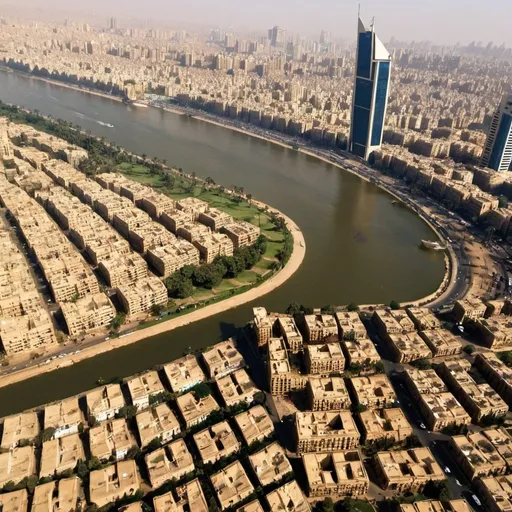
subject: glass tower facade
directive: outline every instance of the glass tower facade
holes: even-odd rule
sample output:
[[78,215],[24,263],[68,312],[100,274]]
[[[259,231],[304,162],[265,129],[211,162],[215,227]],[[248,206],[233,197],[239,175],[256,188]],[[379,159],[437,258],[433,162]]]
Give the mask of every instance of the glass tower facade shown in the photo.
[[352,153],[367,160],[372,151],[381,146],[388,97],[391,65],[390,55],[375,33],[373,27],[368,31],[359,18],[358,41],[356,59],[356,72],[353,97],[352,114],[349,148]]
[[512,159],[512,94],[506,94],[503,99],[492,120],[482,158],[481,165],[498,171],[506,171],[510,170]]

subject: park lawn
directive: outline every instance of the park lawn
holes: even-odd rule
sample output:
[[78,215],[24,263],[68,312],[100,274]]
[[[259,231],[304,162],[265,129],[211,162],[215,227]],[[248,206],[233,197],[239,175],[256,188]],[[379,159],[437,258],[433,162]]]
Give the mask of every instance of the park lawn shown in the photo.
[[236,288],[236,284],[235,286],[229,279],[223,279],[223,280],[220,285],[214,288],[214,290],[215,294],[218,294]]
[[255,282],[258,278],[260,276],[251,270],[245,270],[240,273],[237,276],[237,277],[233,279],[238,283],[247,284]]
[[149,173],[149,169],[143,165],[137,164],[125,163],[121,163],[116,166],[116,170],[125,175],[129,178],[140,183],[158,188],[163,186],[162,177],[158,174],[153,175]]
[[259,273],[263,274],[270,270],[275,261],[273,260],[268,260],[263,258],[251,269],[258,272]]
[[273,260],[277,260],[277,256],[278,252],[282,249],[282,243],[280,243],[272,241],[268,241],[266,250],[263,256],[264,258]]

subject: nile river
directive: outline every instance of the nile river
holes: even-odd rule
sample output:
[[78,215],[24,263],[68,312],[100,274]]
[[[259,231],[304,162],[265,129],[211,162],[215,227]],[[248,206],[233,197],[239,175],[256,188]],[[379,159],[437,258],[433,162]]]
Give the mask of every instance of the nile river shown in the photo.
[[270,310],[283,311],[291,301],[317,306],[354,302],[362,304],[418,299],[435,291],[444,276],[443,255],[420,250],[419,245],[421,238],[436,238],[429,228],[414,212],[392,205],[390,196],[373,185],[335,167],[308,156],[247,135],[184,116],[149,108],[130,107],[115,101],[0,71],[0,100],[38,110],[42,113],[67,120],[134,152],[157,157],[202,177],[209,176],[226,187],[241,186],[254,197],[283,211],[303,229],[307,247],[304,263],[289,281],[254,304],[248,304],[196,323],[93,358],[70,367],[0,389],[0,416],[80,392],[95,386],[98,378],[123,377],[179,357],[187,347],[195,349],[207,346],[227,337],[250,320],[252,306],[263,305]]

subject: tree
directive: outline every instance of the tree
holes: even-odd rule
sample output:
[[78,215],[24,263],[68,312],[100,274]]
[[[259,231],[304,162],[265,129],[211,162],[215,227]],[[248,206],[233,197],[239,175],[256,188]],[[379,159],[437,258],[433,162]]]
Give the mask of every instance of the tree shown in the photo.
[[474,345],[470,344],[464,346],[463,350],[466,354],[470,355],[474,353],[476,349],[475,349]]
[[189,297],[193,292],[193,285],[191,279],[186,278],[180,272],[176,272],[169,277],[165,280],[165,284],[168,290],[169,295],[174,298],[183,299]]
[[429,480],[425,486],[423,493],[426,497],[434,500],[447,501],[451,499],[451,493],[448,487],[447,480],[435,481]]
[[359,307],[356,303],[352,302],[350,302],[347,306],[347,311],[351,312],[355,311],[359,311]]
[[290,304],[286,310],[286,314],[293,315],[297,315],[300,313],[301,309],[298,303],[296,302],[295,302],[290,303]]
[[508,198],[505,196],[501,195],[500,197],[499,195],[499,208],[506,208],[508,205]]
[[[130,460],[133,460],[140,455],[141,451],[139,447],[135,445],[133,446],[131,446],[127,452],[126,458]],[[156,447],[157,449],[158,447],[159,449],[160,445]]]
[[137,410],[138,410],[137,406],[131,405],[126,405],[122,407],[118,410],[117,416],[119,417],[123,417],[128,419],[133,417],[137,414]]
[[262,391],[257,391],[259,392],[255,393],[253,398],[255,403],[262,405],[260,404],[264,404],[266,400],[266,396],[264,392]]
[[89,469],[86,464],[83,460],[79,460],[76,467],[77,475],[83,480],[89,473]]
[[40,436],[43,443],[48,441],[52,439],[55,433],[56,429],[52,427],[47,427],[49,428],[44,429],[41,434]]
[[384,365],[382,361],[377,361],[375,365],[375,367],[376,373],[380,373],[378,374],[384,373],[385,370]]
[[252,198],[253,198],[252,194],[248,194],[246,195],[249,205],[253,204],[252,203]]
[[300,309],[302,313],[306,315],[310,315],[314,313],[314,309],[312,307],[302,304],[301,303]]
[[431,362],[427,359],[421,359],[415,361],[411,363],[412,365],[420,370],[425,370],[433,368]]
[[314,510],[316,512],[334,512],[335,509],[333,500],[329,497],[325,497],[323,501],[319,502],[315,505]]
[[102,465],[101,462],[98,457],[94,456],[92,456],[89,460],[87,464],[88,469],[91,471],[93,471],[101,468]]
[[336,310],[334,306],[331,305],[327,305],[321,308],[321,313],[323,314],[327,314],[334,315],[336,312]]
[[171,172],[167,172],[163,177],[163,182],[166,187],[172,190],[175,186],[176,181],[175,177]]
[[194,393],[194,396],[198,399],[206,398],[207,396],[211,395],[211,390],[209,386],[205,383],[200,383],[192,387],[190,391]]
[[396,310],[400,309],[400,303],[398,301],[394,300],[392,300],[389,305],[389,306],[392,310]]
[[512,351],[506,351],[497,354],[498,358],[507,366],[512,367]]
[[151,314],[156,317],[160,316],[164,310],[164,306],[161,304],[153,304],[151,308]]
[[111,329],[115,332],[119,330],[121,326],[125,323],[126,317],[127,316],[123,313],[118,313],[114,318],[111,323]]

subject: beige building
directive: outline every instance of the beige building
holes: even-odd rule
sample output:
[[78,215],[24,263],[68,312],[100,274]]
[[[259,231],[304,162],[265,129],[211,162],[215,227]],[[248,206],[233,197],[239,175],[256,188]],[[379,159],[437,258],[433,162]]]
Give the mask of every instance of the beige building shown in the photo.
[[89,417],[93,417],[99,422],[114,418],[121,408],[126,405],[125,402],[124,397],[119,384],[111,384],[104,387],[97,388],[87,393],[86,397],[87,413]]
[[389,349],[395,362],[404,364],[421,359],[427,359],[432,357],[432,352],[420,335],[416,332],[406,332],[408,333],[390,334],[385,337]]
[[326,344],[312,345],[307,345],[305,351],[305,361],[307,373],[316,374],[328,375],[332,373],[343,373],[345,366],[345,359],[342,353],[341,348],[339,343],[324,343]]
[[254,489],[243,467],[239,461],[235,461],[217,473],[210,476],[211,481],[215,491],[221,510],[224,510],[233,506],[245,499],[253,493]]
[[185,442],[183,439],[179,439],[145,455],[145,461],[148,471],[151,486],[156,489],[163,485],[166,481],[175,479],[178,480],[189,473],[193,472],[195,468],[193,458],[189,451]]
[[165,365],[164,366],[164,372],[169,382],[171,388],[174,393],[180,393],[185,391],[204,381],[206,377],[194,355],[189,354],[183,357]]
[[78,499],[81,493],[81,480],[76,476],[73,477],[50,482],[37,486],[34,491],[31,512],[46,512],[50,511],[61,512],[76,510]]
[[107,295],[103,293],[99,293],[91,296],[87,296],[79,299],[75,302],[65,302],[60,305],[62,314],[66,323],[68,330],[70,336],[76,336],[95,329],[109,326],[116,314],[115,308]]
[[419,401],[423,395],[432,394],[446,393],[448,389],[446,385],[433,369],[424,370],[420,370],[410,367],[404,373],[405,382],[409,391],[415,400]]
[[193,435],[193,438],[199,453],[204,464],[214,464],[222,458],[234,454],[240,450],[240,445],[234,432],[227,421],[213,425]]
[[260,234],[260,229],[249,222],[239,221],[225,225],[222,229],[222,233],[226,234],[232,241],[235,249],[236,248],[253,245],[257,240]]
[[439,366],[437,370],[448,386],[450,390],[460,402],[471,416],[474,422],[478,422],[484,417],[493,417],[498,418],[506,415],[508,411],[508,406],[492,388],[488,383],[477,383],[469,372],[471,369],[471,363],[463,359],[458,359],[453,361],[443,361]]
[[127,380],[126,383],[132,403],[135,406],[140,410],[149,407],[150,405],[151,398],[165,392],[165,390],[156,371],[150,371]]
[[324,378],[316,377],[309,377],[306,387],[309,405],[312,411],[350,410],[351,404],[350,397],[343,378],[339,377],[328,377]]
[[166,306],[168,299],[167,289],[164,284],[155,276],[148,276],[148,277],[137,281],[133,284],[129,285],[122,285],[116,288],[117,295],[124,310],[128,315],[134,315],[148,311],[155,305],[159,305]]
[[221,396],[227,408],[235,405],[242,401],[251,404],[254,400],[254,396],[260,391],[249,376],[246,370],[243,368],[224,377],[218,378],[216,382]]
[[90,502],[96,504],[99,508],[122,498],[125,494],[128,495],[135,493],[140,487],[140,479],[135,461],[131,460],[119,461],[115,464],[99,470],[91,471],[89,478],[89,488]]
[[493,316],[495,317],[485,319],[480,317],[475,323],[475,328],[482,342],[485,346],[494,350],[504,350],[512,348],[512,322],[509,316]]
[[117,460],[121,460],[125,458],[130,448],[137,445],[136,441],[130,431],[126,421],[123,417],[109,422],[104,422],[94,427],[89,430],[89,443],[91,456],[96,457],[101,461],[108,461],[112,456]]
[[232,339],[230,339],[217,344],[212,349],[202,352],[203,359],[208,373],[209,377],[217,379],[246,366],[244,359],[236,347],[236,342]]
[[396,334],[395,335],[407,333],[411,333],[415,330],[413,321],[407,315],[404,310],[376,309],[372,315],[372,321],[376,327],[380,335],[384,338],[390,335]]
[[408,307],[405,311],[414,324],[415,328],[419,331],[429,330],[433,330],[441,328],[441,322],[437,318],[428,308],[414,307]]
[[338,328],[335,317],[333,315],[320,314],[316,315],[304,315],[304,325],[306,333],[306,341],[309,343],[316,343],[324,341],[331,341],[333,340],[338,341]]
[[509,512],[512,508],[512,475],[502,476],[494,476],[484,477],[476,480],[476,484],[484,506],[486,511],[493,512]]
[[410,450],[378,452],[374,459],[374,466],[378,477],[383,489],[396,491],[401,494],[407,492],[420,492],[429,480],[436,481],[441,481],[445,479],[445,475],[443,471],[428,448],[418,448]]
[[55,430],[53,437],[55,439],[72,434],[77,434],[79,425],[84,423],[84,419],[78,403],[78,398],[74,397],[62,401],[47,405],[44,410],[44,429],[54,428]]
[[485,303],[480,299],[468,297],[464,299],[455,301],[453,309],[453,315],[457,322],[462,322],[466,320],[476,320],[479,318],[483,318],[486,312],[487,307]]
[[191,213],[193,217],[193,220],[198,220],[200,214],[206,212],[209,208],[208,203],[199,199],[195,197],[186,197],[176,202],[177,209],[187,212]]
[[486,379],[492,387],[509,406],[512,406],[512,369],[509,368],[492,353],[482,354],[480,353],[476,355],[475,366]]
[[220,408],[214,398],[210,395],[200,399],[196,398],[192,391],[177,398],[176,402],[187,428],[197,425],[205,421],[212,412]]
[[78,434],[72,434],[67,436],[47,441],[42,444],[42,452],[40,464],[40,478],[47,477],[53,477],[65,471],[74,470],[79,460],[85,460],[85,457],[82,442]]
[[196,238],[193,242],[194,247],[198,250],[202,260],[207,264],[213,262],[217,256],[233,256],[234,248],[233,243],[227,235],[213,232],[215,233],[211,233],[205,234]]
[[264,407],[260,405],[258,405],[245,412],[238,414],[234,418],[240,433],[248,446],[257,441],[262,441],[274,434],[274,426],[272,421]]
[[3,453],[0,453],[0,488],[10,481],[14,482],[16,484],[25,478],[35,474],[36,472],[36,465],[35,448],[32,446],[28,446],[24,447],[18,447]]
[[297,412],[295,418],[295,436],[297,443],[297,453],[300,454],[310,452],[326,452],[352,449],[359,446],[360,435],[350,411],[332,411],[330,412]]
[[303,389],[307,382],[307,378],[291,366],[288,358],[288,354],[284,340],[281,338],[272,338],[268,341],[267,358],[267,364],[269,384],[269,389],[272,395],[283,395],[294,390]]
[[430,500],[420,501],[410,504],[401,504],[399,511],[402,512],[473,512],[473,510],[469,504],[463,499],[459,499],[455,500],[452,500],[448,502],[432,501]]
[[331,453],[318,453],[304,454],[302,457],[308,483],[308,496],[311,498],[321,498],[328,496],[335,498],[350,495],[355,496],[366,495],[369,488],[369,478],[363,463],[360,451],[354,450]]
[[141,449],[145,447],[154,439],[159,439],[163,445],[168,442],[174,437],[180,433],[181,429],[178,421],[174,413],[167,404],[163,403],[156,406],[156,407],[139,412],[135,417],[140,440]]
[[421,411],[428,429],[434,431],[438,431],[450,426],[459,426],[471,423],[471,419],[462,406],[451,393],[447,392],[448,393],[430,394],[421,397],[419,404],[420,411]]
[[156,246],[149,249],[146,255],[148,261],[160,276],[165,278],[171,275],[187,265],[198,266],[200,262],[200,253],[197,247],[183,239],[178,239],[175,243],[160,246]]
[[273,336],[273,330],[276,319],[276,314],[269,314],[264,307],[254,307],[253,310],[253,320],[258,346],[265,346],[268,342]]
[[276,442],[274,442],[254,454],[249,456],[249,460],[253,470],[257,477],[259,482],[262,487],[278,482],[286,475],[290,474],[294,471],[282,447]]
[[494,430],[478,432],[472,432],[465,435],[453,436],[450,441],[451,452],[466,476],[471,481],[477,477],[493,476],[503,474],[509,471],[509,465],[512,460],[512,439],[504,429]]
[[422,338],[430,349],[434,357],[438,357],[454,355],[461,353],[462,349],[461,339],[453,335],[450,331],[443,329],[434,329],[432,330],[424,330],[419,333]]
[[404,442],[407,438],[413,434],[413,430],[404,413],[400,408],[390,408],[388,409],[375,409],[364,411],[359,413],[360,421],[362,428],[362,443],[371,443],[383,439],[393,440],[398,443]]
[[5,450],[9,450],[18,446],[19,442],[23,440],[33,441],[40,433],[40,426],[38,417],[36,412],[32,411],[30,412],[26,412],[4,418],[2,433],[2,441],[0,447]]
[[293,317],[288,315],[279,315],[277,319],[277,325],[281,335],[284,339],[290,352],[295,353],[300,352],[303,348],[303,339],[301,334],[297,326]]
[[266,498],[271,511],[273,512],[284,512],[288,511],[301,512],[311,512],[311,507],[297,482],[294,480],[285,484],[267,495]]
[[28,512],[28,495],[26,489],[21,489],[21,490],[0,494],[0,509],[4,512]]
[[[114,288],[131,285],[135,283],[139,280],[144,279],[148,276],[148,270],[147,263],[136,253],[129,254],[119,253],[116,247],[112,248],[114,252],[110,253],[108,259],[101,259],[98,264],[98,269],[108,286]],[[96,258],[102,254],[98,252],[104,248],[96,248],[92,258]]]
[[356,399],[356,404],[360,404],[370,408],[383,408],[392,406],[396,401],[396,396],[392,387],[386,375],[374,375],[370,376],[353,378],[348,381]]
[[233,223],[233,219],[230,215],[215,208],[209,208],[208,210],[199,214],[198,221],[207,226],[213,231],[219,231],[226,226]]
[[193,512],[208,512],[208,506],[199,481],[197,478],[176,489],[177,500],[174,499],[172,492],[157,496],[153,500],[153,507],[156,512],[184,512],[188,511]]
[[366,338],[359,338],[354,341],[343,340],[340,344],[346,360],[346,365],[347,369],[350,369],[352,365],[360,365],[364,368],[373,365],[382,359],[380,355],[379,355],[375,346],[371,340]]
[[237,512],[264,512],[263,508],[258,500],[254,500],[242,506],[235,511]]
[[337,312],[335,316],[338,326],[340,340],[352,341],[368,339],[368,335],[366,329],[357,312]]

